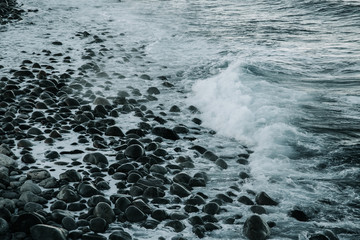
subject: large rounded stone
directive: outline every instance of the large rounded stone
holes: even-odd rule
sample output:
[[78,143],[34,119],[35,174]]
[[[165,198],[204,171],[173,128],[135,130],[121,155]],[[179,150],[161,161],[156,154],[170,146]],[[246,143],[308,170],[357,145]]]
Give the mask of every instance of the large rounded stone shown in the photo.
[[35,194],[40,194],[42,192],[40,187],[36,184],[31,181],[32,180],[27,180],[20,188],[20,192],[24,192],[29,191],[34,193]]
[[123,137],[125,136],[121,129],[117,126],[111,126],[107,128],[105,132],[105,135],[108,136],[114,136]]
[[138,208],[136,206],[130,205],[125,211],[125,216],[128,221],[133,222],[139,222],[145,220],[147,218],[145,214]]
[[141,145],[137,144],[133,144],[133,145],[128,146],[125,151],[125,156],[131,158],[136,159],[144,155],[145,154],[145,150],[144,149]]
[[155,127],[152,129],[152,133],[158,136],[162,137],[166,139],[172,140],[176,140],[180,139],[179,135],[171,129],[170,129],[163,127]]
[[64,200],[63,201],[68,203],[72,202],[76,202],[76,201],[80,200],[80,197],[74,190],[67,186],[63,186],[59,192],[56,197],[60,200]]
[[9,230],[9,225],[7,221],[5,219],[1,218],[0,219],[0,236],[5,235]]
[[67,238],[68,233],[65,229],[52,226],[43,224],[37,224],[31,228],[31,235],[34,240],[42,240],[46,239],[57,240],[66,240]]
[[179,232],[183,231],[186,227],[185,224],[178,220],[172,220],[165,224],[166,227],[171,227],[175,232]]
[[74,169],[70,169],[60,174],[59,177],[61,180],[65,180],[69,182],[79,182],[83,179],[82,178],[79,172],[78,172]]
[[50,172],[45,169],[36,169],[29,171],[27,174],[27,175],[31,180],[36,181],[41,181],[50,177],[51,177]]
[[186,197],[190,195],[192,193],[186,189],[186,188],[179,184],[175,183],[173,183],[170,188],[170,193],[174,195],[176,195],[180,197]]
[[111,104],[106,98],[100,97],[96,97],[96,98],[93,103],[95,105],[111,106]]
[[38,203],[40,204],[44,204],[48,202],[46,199],[29,191],[25,191],[27,192],[23,192],[19,198],[19,200],[21,200],[27,203],[30,202]]
[[252,215],[245,221],[243,229],[243,233],[248,239],[253,240],[263,240],[267,238],[270,234],[270,229],[268,225],[260,216],[256,215]]
[[77,227],[76,223],[74,219],[70,217],[64,217],[61,222],[64,228],[69,231],[75,230]]
[[100,167],[104,167],[108,165],[108,160],[105,155],[101,154],[103,153],[96,152],[94,153],[90,153],[85,155],[83,159],[84,162],[88,162],[89,163],[94,164]]
[[107,224],[106,220],[102,218],[98,217],[91,219],[90,222],[89,226],[91,230],[97,233],[104,233],[106,230],[108,225]]
[[279,205],[277,204],[279,203],[274,200],[264,192],[260,192],[260,193],[256,195],[256,199],[255,200],[257,204],[262,205],[267,205],[274,206]]
[[94,209],[94,210],[93,214],[98,217],[105,219],[108,224],[109,224],[115,221],[115,214],[113,210],[110,206],[110,205],[104,202],[99,202],[101,203],[98,203]]
[[220,208],[218,204],[214,202],[209,202],[211,203],[207,203],[205,206],[204,204],[203,211],[204,212],[211,215],[217,214],[219,212]]
[[37,224],[42,224],[43,222],[42,220],[37,214],[33,213],[25,213],[20,215],[15,219],[15,220],[12,225],[13,230],[16,232],[22,232],[29,233],[31,227]]
[[78,185],[77,190],[80,195],[84,197],[90,197],[96,195],[102,195],[102,193],[91,183],[85,182],[83,182]]
[[7,168],[12,167],[16,168],[17,166],[17,162],[13,159],[12,158],[5,155],[1,153],[0,154],[0,166],[7,167]]

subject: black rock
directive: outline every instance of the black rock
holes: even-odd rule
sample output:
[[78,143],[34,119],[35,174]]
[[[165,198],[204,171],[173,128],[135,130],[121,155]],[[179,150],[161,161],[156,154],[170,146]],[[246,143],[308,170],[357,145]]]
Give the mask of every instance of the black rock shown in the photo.
[[24,210],[27,212],[35,212],[39,211],[43,209],[43,206],[41,204],[32,202],[27,202],[24,206]]
[[107,128],[105,132],[105,135],[108,136],[114,136],[123,137],[125,136],[121,129],[119,127],[115,126],[111,126]]
[[267,205],[274,206],[278,205],[278,202],[275,201],[264,192],[259,192],[261,193],[257,194],[255,200],[257,204],[262,205]]
[[216,160],[215,163],[215,164],[221,168],[222,169],[227,169],[228,167],[227,163],[222,159],[220,158]]
[[108,239],[104,236],[100,235],[96,233],[95,234],[93,233],[85,233],[87,234],[83,234],[81,237],[82,240],[106,240]]
[[219,158],[216,154],[211,151],[206,151],[203,155],[203,157],[209,160],[214,162]]
[[154,229],[158,226],[160,222],[156,220],[150,219],[148,220],[147,220],[141,224],[141,226],[147,229]]
[[61,200],[59,200],[55,201],[50,207],[51,212],[52,211],[56,209],[59,209],[64,210],[68,207],[67,206],[66,202],[65,202]]
[[125,151],[125,155],[130,158],[136,159],[144,155],[145,154],[145,150],[144,149],[141,145],[137,144],[133,144],[133,145],[128,146]]
[[120,197],[116,200],[115,204],[115,208],[120,209],[123,213],[131,204],[131,200],[130,202],[129,198],[125,197]]
[[59,176],[60,180],[65,180],[69,182],[79,182],[83,179],[82,178],[79,172],[78,173],[75,169],[71,169],[66,171],[65,172],[60,174]]
[[2,236],[9,232],[9,226],[8,222],[4,219],[0,217],[0,236]]
[[71,231],[76,229],[77,227],[76,223],[74,219],[70,217],[64,217],[62,220],[62,225],[66,230]]
[[296,220],[304,222],[309,221],[309,217],[306,214],[306,213],[301,210],[297,209],[296,209],[289,211],[289,216],[296,219]]
[[41,181],[50,177],[51,177],[50,172],[45,169],[33,169],[35,170],[30,170],[27,174],[27,175],[31,180],[36,181]]
[[180,138],[177,133],[172,130],[164,127],[155,127],[152,129],[152,133],[158,136],[162,137],[166,139],[172,140],[176,140],[180,139]]
[[117,231],[114,231],[110,234],[109,239],[110,240],[132,240],[132,238],[130,234],[124,231],[120,230],[115,230]]
[[97,233],[104,233],[106,230],[108,226],[108,225],[105,219],[98,217],[97,217],[90,220],[90,224],[89,226],[91,230]]
[[179,232],[183,231],[186,227],[181,221],[177,220],[173,220],[168,222],[164,225],[167,227],[171,227],[175,232]]
[[56,197],[60,200],[64,200],[63,201],[68,203],[75,202],[80,200],[80,196],[71,188],[67,186],[63,186],[60,190]]
[[252,215],[245,221],[243,229],[243,233],[248,239],[253,240],[263,240],[267,238],[270,234],[270,229],[268,225],[260,216],[256,215]]
[[185,185],[189,184],[190,180],[192,179],[191,176],[190,176],[187,174],[182,172],[177,174],[173,177],[173,181],[180,184],[185,184]]
[[29,233],[31,227],[37,224],[42,224],[43,222],[39,215],[38,215],[34,213],[25,213],[18,216],[13,223],[12,226],[14,232],[22,232]]
[[42,240],[46,239],[59,240],[66,240],[67,238],[68,233],[65,229],[52,226],[43,224],[37,224],[31,228],[31,235],[34,240]]
[[171,194],[176,195],[180,197],[186,197],[190,195],[192,193],[186,189],[186,188],[181,185],[177,183],[173,183],[170,188],[170,192]]
[[125,212],[125,216],[128,221],[133,222],[139,222],[144,220],[148,217],[137,207],[132,205],[127,208],[126,208]]
[[192,228],[192,232],[199,238],[204,238],[205,236],[205,234],[206,230],[204,226],[197,225]]
[[220,208],[218,204],[214,202],[212,202],[205,204],[203,208],[203,212],[204,212],[211,215],[217,214],[220,210]]
[[256,205],[252,206],[251,205],[250,209],[253,213],[261,215],[262,214],[266,214],[266,209],[264,207]]
[[78,203],[70,203],[67,208],[70,211],[81,211],[87,208],[87,205],[86,204],[77,202]]
[[89,207],[95,207],[98,203],[102,202],[109,203],[107,204],[111,205],[111,201],[104,197],[105,196],[99,195],[93,195],[95,196],[91,196],[88,200],[87,203]]
[[154,210],[151,214],[151,217],[159,221],[165,220],[165,219],[169,218],[169,217],[166,211],[162,209],[158,209]]
[[99,202],[101,203],[98,203],[94,209],[94,210],[93,214],[98,217],[105,219],[108,224],[109,224],[115,221],[115,214],[113,210],[110,206],[110,205],[104,202]]
[[106,157],[106,156],[101,153],[97,152],[93,153],[90,153],[85,155],[83,159],[84,162],[86,162],[94,164],[98,166],[99,167],[106,167],[108,165],[108,161]]
[[251,199],[246,196],[241,196],[238,200],[238,202],[242,203],[246,205],[253,205],[255,204]]
[[154,87],[150,87],[149,89],[148,87],[147,93],[151,95],[156,95],[160,94],[160,92],[158,88]]

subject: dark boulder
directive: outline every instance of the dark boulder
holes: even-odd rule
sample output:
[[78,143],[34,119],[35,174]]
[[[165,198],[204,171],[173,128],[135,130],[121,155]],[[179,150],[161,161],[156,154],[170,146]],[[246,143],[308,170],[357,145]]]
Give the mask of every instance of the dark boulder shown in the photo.
[[148,217],[137,207],[132,205],[125,210],[125,216],[128,221],[133,222],[139,222],[144,220]]
[[264,192],[259,192],[261,193],[257,194],[255,200],[257,204],[262,205],[267,205],[274,206],[279,205],[277,204],[279,203],[274,200]]
[[31,228],[31,235],[33,239],[34,240],[42,240],[46,239],[57,240],[66,240],[67,238],[68,233],[65,229],[52,226],[43,224],[37,224]]
[[179,140],[180,138],[177,133],[170,129],[163,127],[155,127],[152,129],[152,133],[158,136],[162,137],[166,139],[173,140]]
[[252,215],[245,221],[243,229],[243,233],[248,239],[253,240],[263,240],[270,236],[270,228],[268,225],[260,216],[256,215]]
[[109,224],[115,221],[115,214],[113,210],[110,206],[110,205],[104,202],[99,202],[101,203],[98,203],[94,209],[94,210],[93,214],[98,217],[105,219],[108,224]]

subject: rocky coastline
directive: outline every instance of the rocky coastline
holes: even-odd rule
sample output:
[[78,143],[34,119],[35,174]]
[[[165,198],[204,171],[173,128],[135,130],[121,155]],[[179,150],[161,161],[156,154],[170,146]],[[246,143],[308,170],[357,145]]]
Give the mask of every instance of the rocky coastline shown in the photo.
[[[193,144],[186,150],[182,142],[193,142],[197,135],[215,133],[203,127],[201,120],[197,117],[198,109],[194,106],[183,107],[174,105],[169,109],[154,108],[149,108],[148,102],[157,102],[162,90],[156,86],[150,87],[145,92],[130,86],[127,91],[121,91],[115,96],[105,96],[100,92],[92,92],[93,83],[88,80],[90,75],[108,81],[110,77],[97,63],[95,55],[106,51],[103,38],[83,31],[74,37],[88,38],[90,47],[84,50],[82,58],[89,62],[76,69],[71,68],[73,57],[66,52],[54,53],[45,49],[37,54],[48,60],[40,63],[33,59],[26,59],[11,69],[0,66],[0,238],[5,240],[16,239],[38,240],[49,239],[62,240],[69,239],[104,240],[135,239],[130,230],[134,225],[154,231],[161,226],[174,233],[172,239],[187,239],[180,234],[186,230],[193,233],[193,238],[206,238],[209,232],[221,229],[222,224],[231,225],[249,239],[260,240],[268,238],[276,225],[274,221],[266,221],[260,216],[267,213],[267,207],[274,208],[281,203],[264,192],[248,191],[248,195],[243,195],[239,186],[251,177],[248,167],[251,150],[244,146],[242,152],[234,153],[232,158],[222,156],[202,145]],[[226,171],[230,161],[237,164],[241,170],[236,179],[239,185],[227,186],[229,191],[211,197],[204,193],[211,178],[206,171],[195,171],[197,162],[191,157],[183,153],[188,151],[222,171]],[[139,120],[136,128],[123,129],[118,123],[126,115],[132,115]],[[246,217],[240,212],[229,213],[228,205],[247,205],[252,214]],[[332,232],[326,231],[314,234],[311,239],[338,239]],[[174,116],[183,112],[192,116],[191,124],[174,121]],[[293,217],[301,221],[308,217],[300,210],[292,211]],[[157,76],[163,80],[162,87],[170,90],[175,86],[163,76]],[[139,78],[148,81],[151,77],[143,73]],[[52,46],[63,46],[61,41],[53,41]],[[53,150],[41,151],[45,145]],[[6,17],[14,14],[9,8]],[[159,234],[158,239],[166,239]]]
[[0,25],[5,24],[11,21],[22,20],[21,15],[24,11],[18,5],[16,1],[17,0],[0,0]]

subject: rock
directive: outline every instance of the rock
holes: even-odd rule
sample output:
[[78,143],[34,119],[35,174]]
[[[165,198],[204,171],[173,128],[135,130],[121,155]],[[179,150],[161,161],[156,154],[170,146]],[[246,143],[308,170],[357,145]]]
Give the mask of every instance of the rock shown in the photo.
[[30,180],[26,180],[28,181],[25,181],[23,185],[20,188],[20,192],[24,192],[29,191],[34,193],[35,194],[40,194],[42,192],[39,186],[34,183]]
[[167,227],[169,227],[174,228],[172,229],[176,232],[180,232],[183,231],[186,227],[181,221],[177,220],[173,220],[168,222],[164,225]]
[[68,233],[65,229],[52,226],[43,224],[38,224],[32,227],[31,228],[31,235],[33,239],[34,240],[42,240],[46,239],[57,240],[66,240],[67,238]]
[[98,217],[102,218],[106,220],[107,224],[109,224],[115,221],[115,214],[113,210],[110,206],[110,205],[104,202],[99,202],[94,209],[94,213],[93,214]]
[[50,207],[51,212],[52,211],[56,209],[59,209],[64,210],[68,207],[67,206],[66,202],[65,202],[61,200],[59,200],[55,201]]
[[61,222],[64,228],[69,231],[75,230],[77,227],[77,225],[74,219],[70,217],[64,217]]
[[204,212],[208,214],[213,215],[217,214],[220,210],[220,208],[218,204],[214,202],[212,202],[205,204],[203,208],[203,212]]
[[35,78],[35,76],[31,71],[27,70],[22,70],[14,72],[13,76],[16,77],[22,77]]
[[24,154],[21,158],[21,160],[23,163],[32,164],[30,163],[35,163],[36,161],[33,156],[29,153]]
[[192,193],[186,189],[186,188],[181,185],[177,183],[173,183],[170,188],[170,192],[171,194],[176,195],[180,197],[186,197],[190,195]]
[[309,217],[306,214],[306,213],[301,210],[297,209],[296,209],[289,211],[289,216],[295,218],[296,220],[304,222],[309,221]]
[[205,233],[206,231],[205,227],[200,225],[197,225],[192,228],[192,232],[199,238],[203,238],[205,237]]
[[180,138],[177,133],[172,130],[164,127],[155,127],[152,129],[152,133],[158,136],[162,137],[166,139],[172,140],[176,140],[180,139]]
[[266,209],[264,207],[256,205],[252,206],[251,205],[250,209],[253,213],[261,215],[262,214],[266,214]]
[[144,156],[145,152],[144,148],[140,145],[138,144],[134,144],[129,146],[125,149],[125,156],[129,157],[130,158],[136,159],[142,156]]
[[30,170],[27,174],[27,175],[31,180],[36,181],[41,181],[50,177],[51,177],[50,172],[45,169],[33,169],[35,170]]
[[47,159],[53,159],[51,160],[55,159],[60,158],[60,154],[58,152],[54,151],[47,151],[49,152],[45,152],[44,154]]
[[125,211],[125,216],[128,221],[133,222],[139,222],[145,220],[147,217],[139,208],[133,205],[132,205],[128,207],[127,207]]
[[158,164],[155,164],[151,166],[149,170],[150,170],[150,172],[158,173],[164,175],[169,171],[165,168],[165,167]]
[[190,176],[187,174],[182,172],[177,174],[173,177],[173,181],[180,184],[185,184],[185,185],[189,184],[190,180],[192,179],[191,176]]
[[163,197],[165,196],[165,192],[160,188],[158,187],[154,187],[150,186],[145,189],[143,193],[143,197],[148,198],[156,198]]
[[110,240],[132,240],[132,238],[130,234],[124,231],[120,230],[115,230],[117,231],[114,231],[110,234],[109,239]]
[[275,201],[264,192],[259,192],[261,193],[257,194],[255,200],[257,204],[262,205],[267,205],[274,206],[278,205],[278,202]]
[[123,212],[125,212],[125,211],[131,204],[131,200],[130,202],[129,198],[125,197],[120,197],[116,200],[115,204],[115,208],[119,209]]
[[166,211],[162,209],[158,209],[154,210],[151,214],[151,217],[159,221],[162,221],[168,218],[169,217]]
[[104,167],[108,165],[108,160],[104,154],[97,152],[93,152],[95,153],[90,153],[85,155],[83,159],[84,162],[86,162],[94,164],[98,166],[99,167]]
[[245,221],[243,229],[243,233],[248,239],[253,240],[263,240],[270,236],[270,229],[268,225],[260,216],[256,215],[252,215]]
[[211,151],[206,151],[203,155],[203,157],[209,160],[214,162],[219,158],[216,154]]
[[43,204],[47,203],[48,201],[44,198],[33,193],[34,192],[27,191],[25,192],[23,192],[20,197],[19,200],[23,201],[27,203],[27,202],[31,202]]
[[96,188],[92,183],[84,182],[82,182],[78,185],[77,189],[78,193],[82,196],[85,197],[90,197],[96,195],[102,195],[102,193],[97,189]]
[[77,202],[75,203],[70,203],[67,208],[70,211],[81,211],[87,208],[87,205],[84,203]]
[[241,196],[238,200],[238,202],[242,203],[246,205],[253,205],[255,204],[251,199],[246,196]]
[[69,182],[78,182],[82,181],[82,178],[79,172],[78,172],[74,169],[70,169],[64,172],[59,175],[60,180],[65,180]]
[[0,217],[0,236],[2,236],[9,232],[9,226],[8,222],[4,219]]
[[96,98],[93,103],[95,105],[111,106],[111,104],[106,98],[100,97],[96,97]]
[[95,207],[98,203],[102,202],[109,203],[107,204],[111,205],[111,201],[109,200],[105,197],[101,195],[93,195],[95,196],[91,196],[88,200],[87,203],[89,207]]
[[114,136],[123,137],[125,136],[121,129],[119,127],[115,126],[111,126],[107,128],[105,132],[105,135],[108,136]]
[[60,190],[56,197],[60,200],[62,200],[67,203],[75,202],[80,200],[80,196],[72,189],[68,186],[63,186]]
[[96,233],[86,233],[81,236],[81,240],[106,240],[108,239],[104,236],[100,235]]
[[1,153],[0,154],[0,166],[6,167],[9,168],[11,167],[16,168],[18,165],[16,161],[10,157],[7,156]]
[[31,227],[38,224],[42,224],[43,222],[39,216],[37,214],[33,213],[23,213],[16,218],[12,225],[13,231],[18,232],[22,232],[29,233]]
[[215,163],[215,164],[221,168],[222,169],[227,169],[228,167],[227,163],[222,159],[220,158],[216,160]]
[[98,217],[97,217],[90,220],[90,224],[89,225],[90,229],[96,233],[104,233],[106,230],[108,226],[106,220],[102,218]]
[[43,187],[44,188],[54,188],[58,187],[58,183],[57,179],[53,177],[48,177],[50,178],[47,178],[43,180],[40,183],[39,181],[39,186]]

